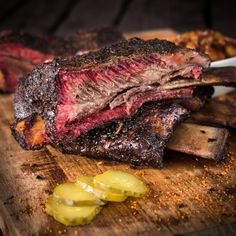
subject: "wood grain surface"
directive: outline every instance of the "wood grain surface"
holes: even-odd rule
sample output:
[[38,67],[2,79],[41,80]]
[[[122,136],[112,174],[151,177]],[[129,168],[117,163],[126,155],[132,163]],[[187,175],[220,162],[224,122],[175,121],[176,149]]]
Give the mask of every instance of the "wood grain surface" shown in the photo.
[[[50,146],[38,151],[26,151],[21,148],[11,135],[9,126],[13,118],[12,105],[13,95],[0,95],[0,213],[0,235],[183,235],[233,235],[236,231],[236,151],[236,134],[232,132],[228,158],[225,163],[216,163],[170,152],[165,154],[163,169],[143,168],[133,168],[125,164],[91,159],[79,156],[62,154]],[[92,223],[78,227],[65,227],[43,212],[45,199],[56,185],[67,180],[73,181],[77,176],[88,174],[95,175],[108,169],[117,169],[127,171],[141,177],[150,186],[150,191],[147,197],[143,199],[130,199],[122,203],[108,203]]]

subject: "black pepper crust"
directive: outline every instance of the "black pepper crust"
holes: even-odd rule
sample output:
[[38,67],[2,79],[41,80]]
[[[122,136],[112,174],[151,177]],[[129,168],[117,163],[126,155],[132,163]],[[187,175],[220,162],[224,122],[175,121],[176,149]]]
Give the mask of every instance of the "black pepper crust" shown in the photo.
[[64,67],[74,69],[74,68],[79,69],[108,63],[111,61],[118,60],[123,57],[130,57],[139,55],[156,53],[162,55],[170,54],[174,53],[179,50],[187,51],[191,49],[186,49],[182,47],[176,46],[175,44],[165,40],[160,40],[156,39],[147,41],[137,38],[133,38],[129,40],[124,40],[117,43],[112,44],[94,52],[91,52],[85,55],[72,57],[71,59],[67,60],[57,60],[61,67]]
[[[87,67],[91,67],[97,65],[101,65],[105,63],[111,63],[115,60],[130,57],[128,56],[141,55],[151,53],[168,54],[172,54],[181,48],[170,42],[163,40],[152,40],[146,41],[136,38],[128,40],[124,40],[107,47],[105,47],[95,52],[93,52],[83,55],[79,55],[69,59],[59,58],[55,59],[51,62],[40,65],[20,81],[16,90],[14,105],[15,111],[15,118],[18,120],[25,118],[34,113],[39,114],[52,121],[55,114],[50,117],[49,115],[44,113],[44,110],[48,110],[55,111],[54,107],[57,101],[56,83],[59,71],[64,69],[65,70],[72,68],[79,70]],[[190,49],[181,49],[184,51]]]
[[[163,40],[152,40],[146,41],[137,38],[126,40],[110,45],[112,46],[103,48],[95,52],[93,52],[80,56],[76,56],[70,59],[57,58],[51,62],[40,65],[25,77],[19,84],[16,91],[14,104],[15,114],[15,123],[26,118],[28,119],[36,114],[40,116],[45,120],[46,132],[49,137],[56,137],[57,134],[56,129],[56,120],[57,110],[56,108],[57,104],[59,72],[68,70],[68,74],[72,73],[69,69],[74,69],[79,71],[85,68],[96,66],[102,67],[108,64],[114,64],[118,60],[125,60],[140,55],[156,54],[163,55],[172,55],[177,52],[185,54],[193,50],[179,47],[170,42]],[[197,51],[195,55],[199,55]]]
[[53,62],[40,65],[19,82],[15,93],[14,102],[14,108],[16,121],[18,121],[28,117],[36,113],[37,114],[47,117],[51,120],[51,114],[44,114],[46,108],[52,111],[55,111],[55,107],[57,100],[57,92],[56,87],[57,75],[60,69],[58,64],[54,60]]

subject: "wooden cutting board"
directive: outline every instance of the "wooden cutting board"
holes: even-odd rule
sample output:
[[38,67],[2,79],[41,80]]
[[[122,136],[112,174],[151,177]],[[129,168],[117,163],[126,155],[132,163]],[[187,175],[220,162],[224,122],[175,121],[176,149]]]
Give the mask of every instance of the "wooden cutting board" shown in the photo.
[[[209,161],[197,159],[193,157],[174,153],[166,153],[164,160],[164,169],[142,168],[132,168],[128,165],[107,161],[96,160],[74,155],[65,155],[50,147],[37,151],[26,151],[21,148],[11,135],[9,126],[13,119],[12,105],[13,95],[0,95],[0,199],[0,235],[99,235],[180,235],[184,234],[191,235],[235,235],[236,228],[236,132],[232,131],[229,147],[229,154],[226,163],[216,163]],[[66,227],[55,221],[44,212],[44,203],[46,198],[57,184],[68,180],[73,181],[79,175],[95,175],[109,169],[114,169],[127,171],[139,176],[150,186],[150,191],[147,197],[143,199],[130,199],[122,203],[108,203],[92,223],[78,227]]]
[[[65,155],[50,147],[37,151],[26,151],[21,148],[11,135],[9,128],[13,115],[11,106],[13,95],[0,95],[0,212],[0,235],[105,235],[179,235],[189,233],[193,235],[233,235],[236,229],[236,148],[235,144],[236,138],[236,133],[232,133],[229,156],[227,162],[217,164],[210,161],[200,160],[182,154],[166,153],[164,169],[142,168],[133,169],[128,165],[107,161],[96,160],[73,155]],[[56,185],[67,180],[75,180],[76,176],[88,174],[94,175],[109,169],[116,169],[131,172],[141,177],[150,187],[150,194],[145,199],[130,199],[122,203],[109,203],[91,224],[78,227],[65,227],[55,221],[44,212],[44,200]]]

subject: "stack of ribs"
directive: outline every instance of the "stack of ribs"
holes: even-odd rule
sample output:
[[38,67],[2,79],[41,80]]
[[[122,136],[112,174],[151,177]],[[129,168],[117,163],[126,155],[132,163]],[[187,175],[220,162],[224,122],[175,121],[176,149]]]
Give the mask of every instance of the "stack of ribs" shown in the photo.
[[[39,149],[49,144],[66,153],[84,155],[88,157],[103,158],[126,162],[135,165],[143,165],[155,167],[162,166],[164,149],[168,146],[173,149],[174,139],[168,144],[177,125],[189,117],[190,113],[199,109],[211,96],[213,92],[211,85],[218,84],[235,84],[234,79],[230,77],[223,79],[217,75],[221,73],[220,68],[213,77],[212,72],[209,68],[210,60],[206,55],[193,50],[178,46],[173,43],[163,40],[150,40],[146,41],[135,38],[128,40],[123,40],[89,53],[68,58],[58,58],[38,66],[29,74],[20,81],[16,91],[14,103],[15,115],[15,121],[11,127],[13,135],[24,149]],[[219,160],[224,154],[219,155]]]
[[0,33],[0,92],[9,93],[14,92],[17,85],[18,81],[39,64],[53,60],[53,58],[61,56],[65,57],[69,57],[72,55],[86,53],[84,52],[95,50],[108,44],[123,39],[122,34],[118,31],[108,28],[98,30],[82,31],[72,36],[64,37],[58,37],[54,36],[48,37],[32,35],[24,32],[6,31]]

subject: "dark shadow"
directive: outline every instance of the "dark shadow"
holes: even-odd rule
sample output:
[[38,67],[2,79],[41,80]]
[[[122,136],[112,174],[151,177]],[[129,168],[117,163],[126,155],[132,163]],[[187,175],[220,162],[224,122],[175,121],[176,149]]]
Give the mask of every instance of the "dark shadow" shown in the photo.
[[80,0],[69,0],[67,5],[66,6],[63,11],[55,21],[54,23],[49,29],[47,33],[51,34],[57,31],[60,27],[62,23],[66,21],[72,11],[74,7],[79,1]]
[[124,0],[119,11],[112,24],[115,27],[117,27],[120,23],[122,21],[123,17],[128,9],[130,4],[133,0]]
[[8,19],[13,15],[19,10],[25,6],[29,1],[30,0],[19,0],[14,3],[16,4],[14,4],[6,11],[5,12],[0,18],[0,25],[2,25],[5,21],[6,20]]

